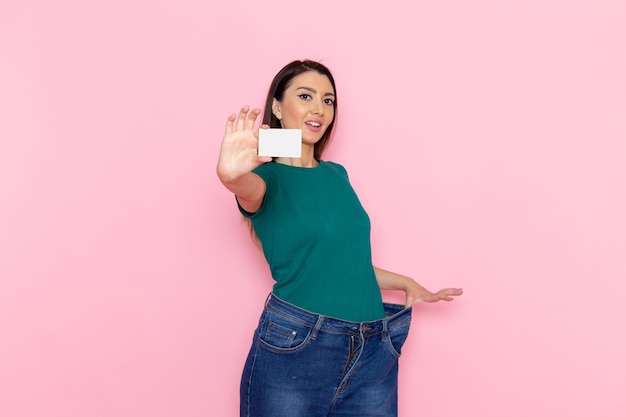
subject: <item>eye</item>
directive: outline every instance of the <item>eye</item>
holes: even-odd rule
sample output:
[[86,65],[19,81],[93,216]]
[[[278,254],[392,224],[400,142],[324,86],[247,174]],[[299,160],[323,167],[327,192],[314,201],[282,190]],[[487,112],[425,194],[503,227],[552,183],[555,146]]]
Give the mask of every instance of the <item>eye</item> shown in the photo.
[[324,99],[324,103],[328,105],[332,105],[334,104],[334,100],[329,98],[325,98],[327,99]]
[[299,97],[304,100],[310,100],[311,98],[311,96],[310,95],[306,93],[301,93],[303,94],[299,94]]

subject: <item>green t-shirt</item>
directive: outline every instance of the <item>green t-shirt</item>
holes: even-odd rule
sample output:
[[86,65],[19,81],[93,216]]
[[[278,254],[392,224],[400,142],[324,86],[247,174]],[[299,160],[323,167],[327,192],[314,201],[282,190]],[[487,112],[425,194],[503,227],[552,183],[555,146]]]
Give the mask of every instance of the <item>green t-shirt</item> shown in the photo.
[[254,170],[266,183],[266,194],[259,210],[251,215],[239,207],[243,215],[250,218],[261,243],[273,277],[276,282],[273,288],[274,295],[290,303],[319,314],[351,321],[369,321],[384,318],[384,313],[380,289],[377,283],[371,259],[370,230],[369,218],[349,182],[344,166],[321,160],[319,166],[312,168],[295,167],[274,162],[265,163]]

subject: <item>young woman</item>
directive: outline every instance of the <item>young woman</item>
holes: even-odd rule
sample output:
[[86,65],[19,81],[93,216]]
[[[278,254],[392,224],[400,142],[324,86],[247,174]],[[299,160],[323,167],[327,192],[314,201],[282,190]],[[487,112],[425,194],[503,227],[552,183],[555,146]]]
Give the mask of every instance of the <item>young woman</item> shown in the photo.
[[[261,110],[245,107],[228,118],[217,167],[218,176],[226,188],[235,194],[239,210],[250,221],[276,282],[265,304],[242,377],[240,413],[241,417],[397,416],[397,383],[398,359],[409,328],[413,302],[449,301],[462,293],[462,289],[448,288],[432,293],[410,278],[372,266],[369,218],[349,183],[347,172],[341,165],[320,159],[330,138],[337,112],[337,95],[333,75],[324,65],[313,61],[294,61],[283,68],[273,80],[267,99],[261,127],[300,129],[302,133],[302,153],[300,158],[273,158],[257,156],[258,130],[254,127]],[[405,306],[383,303],[380,289],[402,290],[407,294]]]

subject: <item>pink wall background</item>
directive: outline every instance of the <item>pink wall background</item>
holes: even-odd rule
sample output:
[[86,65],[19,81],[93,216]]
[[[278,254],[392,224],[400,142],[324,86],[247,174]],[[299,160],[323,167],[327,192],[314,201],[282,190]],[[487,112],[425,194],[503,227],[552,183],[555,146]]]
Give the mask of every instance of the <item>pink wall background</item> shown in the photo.
[[[372,219],[375,264],[413,276],[428,287],[463,286],[466,295],[450,305],[418,305],[401,364],[400,415],[489,417],[625,415],[626,245],[626,6],[622,0],[438,1],[341,2],[243,1],[215,3],[196,0],[30,1],[0,5],[0,415],[10,417],[106,417],[237,416],[239,376],[262,303],[272,284],[263,259],[250,242],[231,195],[218,183],[214,170],[226,116],[245,104],[260,106],[273,73],[292,59],[309,58],[325,61],[337,76],[340,111],[337,135],[326,157],[344,163]],[[389,301],[399,301],[398,294],[384,294]]]

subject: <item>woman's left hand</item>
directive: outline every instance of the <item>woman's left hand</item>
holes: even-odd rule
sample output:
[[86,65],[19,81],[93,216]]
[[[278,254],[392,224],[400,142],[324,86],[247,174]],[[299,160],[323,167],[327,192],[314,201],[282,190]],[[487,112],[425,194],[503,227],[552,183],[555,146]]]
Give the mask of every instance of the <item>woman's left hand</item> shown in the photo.
[[440,301],[453,301],[455,296],[459,296],[463,294],[463,290],[459,288],[444,288],[434,293],[427,290],[423,287],[416,283],[412,285],[406,290],[406,307],[410,307],[417,302],[423,302],[432,303]]

